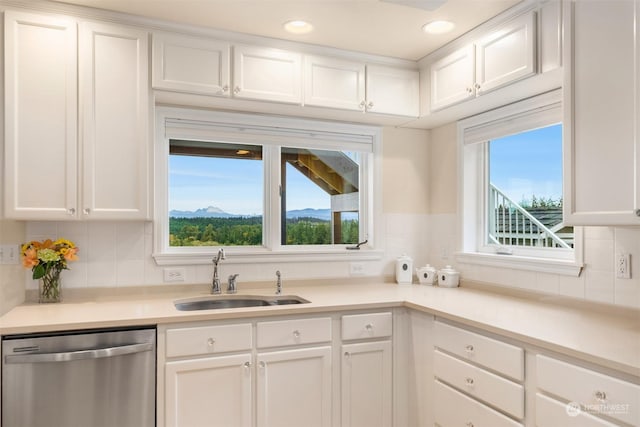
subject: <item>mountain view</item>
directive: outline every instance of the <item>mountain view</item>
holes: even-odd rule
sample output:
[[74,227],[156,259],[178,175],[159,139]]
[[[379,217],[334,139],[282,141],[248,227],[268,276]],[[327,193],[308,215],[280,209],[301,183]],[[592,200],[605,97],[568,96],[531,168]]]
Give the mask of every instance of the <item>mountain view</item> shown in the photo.
[[[210,206],[206,208],[202,208],[192,211],[171,210],[168,216],[175,218],[237,218],[251,216],[255,215],[240,215],[228,213],[217,207]],[[314,218],[329,221],[331,217],[331,213],[330,209],[319,209],[308,208],[304,209],[287,211],[286,217],[292,219],[305,217],[310,218]]]
[[[262,245],[262,215],[240,215],[228,213],[215,206],[210,206],[192,211],[170,210],[169,215],[169,246],[208,246],[231,245]],[[287,211],[286,218],[285,245],[332,244],[331,209],[304,209]],[[341,243],[357,243],[359,226],[357,213],[344,214],[340,228],[341,238]]]

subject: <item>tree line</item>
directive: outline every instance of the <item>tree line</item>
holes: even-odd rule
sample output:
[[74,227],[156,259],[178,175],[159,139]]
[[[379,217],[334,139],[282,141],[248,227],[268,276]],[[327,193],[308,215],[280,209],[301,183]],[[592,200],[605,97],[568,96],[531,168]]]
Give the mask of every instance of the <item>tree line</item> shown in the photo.
[[[262,216],[252,216],[250,217],[212,218],[199,217],[195,218],[186,218],[170,217],[169,224],[169,246],[258,246],[262,244]],[[330,221],[309,217],[286,219],[286,245],[304,245],[331,244],[331,225]],[[358,243],[358,220],[344,220],[341,227],[342,243]]]

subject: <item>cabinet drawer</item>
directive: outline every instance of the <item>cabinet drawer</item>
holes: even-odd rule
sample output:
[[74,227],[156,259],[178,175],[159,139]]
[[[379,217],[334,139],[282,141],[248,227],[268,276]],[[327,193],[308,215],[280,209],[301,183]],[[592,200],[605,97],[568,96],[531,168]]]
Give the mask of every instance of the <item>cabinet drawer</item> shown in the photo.
[[434,356],[434,374],[443,381],[453,386],[510,414],[519,419],[524,418],[524,390],[523,386],[506,379],[436,350]]
[[524,352],[522,348],[455,327],[439,322],[435,322],[435,346],[468,360],[481,365],[521,382],[524,378]]
[[540,394],[536,394],[536,406],[535,410],[536,416],[536,427],[555,427],[559,426],[568,427],[616,427],[616,425],[581,411],[571,412],[572,409],[568,408],[567,404],[555,400]]
[[347,315],[342,317],[342,339],[347,340],[382,337],[387,337],[392,335],[392,315],[389,311],[384,313],[375,313],[355,315]]
[[297,319],[281,321],[261,322],[257,324],[257,348],[284,346],[326,342],[331,341],[331,318],[312,318],[310,319]]
[[166,333],[166,354],[168,358],[174,357],[218,353],[246,350],[252,349],[252,327],[250,323],[245,324],[206,326],[202,327],[182,328],[168,329]]
[[521,424],[494,410],[436,380],[435,383],[435,410],[435,422],[437,426],[445,427],[454,426],[495,427],[523,427]]
[[599,413],[633,425],[640,425],[640,386],[580,367],[541,355],[536,355],[537,384],[539,388],[567,400],[581,404],[586,412]]

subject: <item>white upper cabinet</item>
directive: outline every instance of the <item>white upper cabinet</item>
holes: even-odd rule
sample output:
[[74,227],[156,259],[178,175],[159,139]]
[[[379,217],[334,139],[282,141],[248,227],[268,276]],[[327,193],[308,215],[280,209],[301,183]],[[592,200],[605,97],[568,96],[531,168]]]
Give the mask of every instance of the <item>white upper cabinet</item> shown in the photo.
[[149,159],[149,131],[148,32],[120,26],[90,23],[82,23],[80,35],[80,91],[83,159],[82,216],[92,219],[144,219],[148,217]]
[[640,148],[637,134],[640,92],[636,59],[638,55],[637,17],[638,3],[633,1],[594,1],[569,3],[567,14],[574,17],[566,21],[574,25],[570,30],[572,45],[567,43],[567,52],[564,94],[565,121],[564,130],[565,151],[564,156],[564,219],[568,225],[640,225],[640,171]]
[[8,218],[29,219],[65,219],[76,214],[77,197],[77,27],[74,21],[18,12],[5,11],[5,46],[4,53],[5,75],[5,174],[4,178],[5,214]]
[[497,30],[492,32],[475,43],[476,55],[476,89],[477,93],[485,92],[534,74],[536,70],[535,64],[536,54],[535,50],[536,42],[536,13],[529,13],[516,18]]
[[298,53],[276,49],[244,45],[233,45],[233,91],[234,97],[239,98],[273,101],[288,103],[300,104],[302,100],[301,74],[302,70],[302,56]]
[[433,63],[430,68],[431,90],[431,110],[435,111],[474,97],[532,75],[536,74],[536,12],[529,12],[503,24],[472,43],[449,54]]
[[432,64],[430,68],[431,82],[431,109],[435,110],[475,97],[474,85],[475,81],[475,51],[473,45],[469,45],[454,52],[439,60]]
[[410,70],[384,66],[372,65],[366,65],[366,108],[367,112],[397,115],[403,116],[416,117],[419,115],[419,72],[415,70]]
[[305,64],[304,68],[305,82],[304,101],[305,105],[364,111],[366,102],[365,87],[365,67],[364,63],[319,56],[305,56]]
[[415,117],[419,116],[419,73],[415,70],[376,65],[365,65],[365,63],[335,58],[307,55],[304,60],[304,76],[305,80],[304,105],[404,116]]
[[5,214],[9,218],[54,220],[71,219],[146,219],[148,214],[149,184],[149,100],[147,54],[148,44],[146,32],[118,26],[89,23],[83,23],[78,35],[76,22],[35,15],[6,11],[5,16],[5,64],[13,64],[6,68],[7,93],[5,99],[6,147]]
[[152,83],[154,88],[206,95],[225,96],[230,96],[230,43],[222,41],[164,33],[155,33],[153,37],[153,72]]

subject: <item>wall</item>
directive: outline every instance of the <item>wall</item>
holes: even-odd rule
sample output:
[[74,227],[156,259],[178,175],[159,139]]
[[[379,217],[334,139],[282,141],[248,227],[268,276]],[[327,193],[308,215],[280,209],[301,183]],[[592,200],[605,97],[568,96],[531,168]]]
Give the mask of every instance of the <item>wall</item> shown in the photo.
[[[585,267],[579,277],[572,277],[527,271],[496,268],[465,264],[456,264],[451,254],[453,248],[449,246],[451,242],[458,242],[457,229],[457,155],[456,124],[450,124],[432,130],[431,134],[429,152],[431,174],[429,178],[429,243],[428,248],[429,260],[438,267],[448,264],[457,265],[463,279],[490,283],[502,286],[571,297],[586,300],[631,307],[640,308],[640,227],[584,227],[584,259]],[[631,253],[631,279],[616,279],[614,271],[614,255],[621,252]]]
[[[383,196],[383,260],[364,263],[366,276],[393,276],[395,258],[404,253],[413,256],[417,264],[427,262],[426,241],[428,225],[428,195],[426,190],[428,179],[428,131],[407,129],[385,128],[383,132],[383,189],[378,195]],[[74,241],[80,249],[79,261],[69,264],[71,271],[64,272],[64,286],[71,288],[100,287],[116,287],[163,284],[163,268],[156,266],[151,256],[153,246],[152,223],[134,222],[55,222],[33,221],[26,223],[26,240],[38,240],[63,237]],[[349,262],[267,263],[245,265],[222,262],[220,276],[225,279],[230,273],[239,273],[239,286],[246,282],[275,280],[275,270],[281,270],[285,282],[293,279],[350,277]],[[186,283],[210,283],[213,269],[212,265],[185,266]],[[35,289],[37,284],[26,275],[25,279],[27,288]]]
[[[24,288],[24,277],[25,271],[20,263],[16,265],[0,265],[0,316],[13,307],[23,302],[25,297]],[[0,220],[0,244],[13,245],[18,245],[25,242],[25,225],[23,222],[4,220]]]

